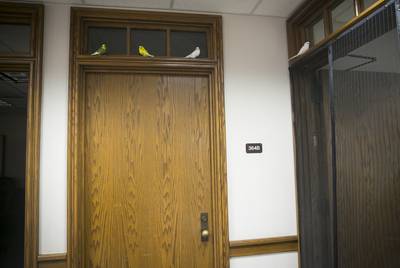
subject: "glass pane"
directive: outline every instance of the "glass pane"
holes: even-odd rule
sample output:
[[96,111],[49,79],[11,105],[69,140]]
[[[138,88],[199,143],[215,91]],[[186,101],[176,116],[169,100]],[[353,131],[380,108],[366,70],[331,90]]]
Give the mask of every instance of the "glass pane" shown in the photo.
[[30,52],[31,34],[31,25],[15,24],[0,24],[0,53],[9,54],[26,54]]
[[370,7],[370,6],[376,2],[378,1],[376,0],[364,0],[364,8],[366,9]]
[[127,28],[115,28],[93,27],[89,27],[88,34],[87,53],[91,54],[100,48],[102,44],[106,44],[107,49],[105,54],[123,55],[127,54]]
[[191,32],[175,31],[171,31],[171,55],[174,57],[183,57],[187,56],[193,52],[198,46],[200,50],[200,54],[197,58],[208,58],[207,36],[206,32]]
[[334,32],[338,30],[338,29],[349,21],[354,17],[356,13],[355,12],[354,0],[344,0],[332,10],[331,14],[332,18],[332,28]]
[[28,73],[22,72],[0,72],[0,238],[0,267],[9,267],[22,268],[24,263],[24,212],[25,204],[24,200],[25,188],[26,144],[27,106]]
[[131,29],[131,42],[132,46],[131,49],[131,53],[135,55],[139,55],[139,46],[143,46],[151,55],[158,56],[166,56],[166,31],[160,30],[149,30]]
[[316,22],[316,23],[312,25],[312,33],[313,39],[312,41],[314,45],[316,44],[325,38],[325,27],[323,19],[321,19]]

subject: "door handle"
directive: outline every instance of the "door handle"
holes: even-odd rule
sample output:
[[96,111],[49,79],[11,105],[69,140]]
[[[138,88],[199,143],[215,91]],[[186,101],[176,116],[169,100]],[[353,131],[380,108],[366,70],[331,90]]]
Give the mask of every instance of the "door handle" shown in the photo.
[[208,241],[209,235],[209,231],[207,230],[203,230],[201,234],[201,240],[204,242]]
[[203,242],[207,242],[209,239],[209,234],[208,217],[208,213],[201,213],[200,216],[201,234],[201,241]]

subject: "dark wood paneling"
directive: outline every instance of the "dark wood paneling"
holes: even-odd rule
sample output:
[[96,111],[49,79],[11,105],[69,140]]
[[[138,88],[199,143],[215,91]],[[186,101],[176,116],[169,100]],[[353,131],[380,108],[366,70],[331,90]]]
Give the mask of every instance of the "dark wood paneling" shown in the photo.
[[236,241],[230,241],[230,256],[232,257],[249,256],[265,254],[269,254],[287,252],[298,251],[298,240],[297,236],[287,236],[285,237],[281,237],[261,239],[250,240]]
[[400,267],[400,166],[400,92],[399,88],[400,80],[400,75],[391,73],[353,72],[341,72],[335,71],[334,76],[336,100],[337,180],[337,207],[338,251],[338,267],[366,268],[385,267],[391,268]]

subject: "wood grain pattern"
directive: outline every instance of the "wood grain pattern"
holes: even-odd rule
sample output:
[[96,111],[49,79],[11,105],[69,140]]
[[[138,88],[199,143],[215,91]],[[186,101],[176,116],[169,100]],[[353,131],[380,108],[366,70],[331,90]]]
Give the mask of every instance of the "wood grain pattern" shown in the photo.
[[287,252],[298,251],[298,240],[297,236],[288,236],[284,237],[281,237],[251,240],[235,241],[230,241],[230,257],[251,256],[263,254],[269,254]]
[[391,73],[355,72],[343,72],[335,71],[336,111],[337,167],[337,189],[338,267],[370,268],[377,267],[400,267],[400,175],[400,143],[398,142],[400,133],[400,92],[399,87],[400,75]]
[[[210,184],[212,225],[212,240],[208,243],[212,244],[212,267],[220,268],[229,266],[229,252],[227,200],[226,174],[224,101],[223,84],[222,21],[221,16],[214,16],[178,13],[150,12],[79,8],[73,8],[71,14],[70,92],[68,168],[68,187],[69,199],[68,222],[68,266],[72,268],[84,267],[87,248],[84,243],[87,235],[83,227],[85,223],[85,214],[82,206],[85,202],[84,168],[85,116],[86,102],[84,93],[86,78],[85,72],[96,70],[95,72],[129,74],[152,74],[185,77],[207,77],[208,81],[210,146],[209,147],[211,180]],[[172,58],[146,59],[135,57],[90,57],[80,55],[80,49],[84,41],[83,30],[84,21],[113,22],[117,24],[122,23],[140,21],[144,23],[170,24],[194,27],[209,28],[209,40],[210,58],[192,60]],[[170,207],[171,214],[179,210],[175,207]],[[178,197],[170,193],[167,200]],[[177,186],[171,182],[166,186],[171,187]],[[167,248],[170,240],[164,239]],[[172,219],[165,219],[170,226]],[[168,157],[168,154],[161,154],[162,157]],[[168,170],[169,174],[175,174]]]
[[43,37],[43,27],[44,9],[43,5],[37,4],[29,4],[0,2],[0,20],[4,21],[7,17],[13,20],[26,19],[32,26],[32,31],[31,50],[29,55],[16,55],[12,54],[4,55],[0,55],[0,69],[7,70],[19,70],[24,71],[29,70],[28,108],[27,115],[27,133],[26,166],[25,193],[25,218],[24,247],[25,254],[24,259],[24,268],[36,268],[39,243],[39,184],[40,134],[42,78],[42,59]]
[[203,244],[200,240],[200,224],[199,217],[201,212],[210,212],[210,226],[212,226],[210,157],[209,100],[208,78],[156,75],[88,73],[86,81],[85,140],[85,189],[86,267],[166,267],[212,267],[213,257],[212,241]]

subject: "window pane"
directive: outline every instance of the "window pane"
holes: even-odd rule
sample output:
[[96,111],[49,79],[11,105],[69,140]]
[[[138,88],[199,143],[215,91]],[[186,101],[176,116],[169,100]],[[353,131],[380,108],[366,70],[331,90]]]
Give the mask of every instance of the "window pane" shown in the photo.
[[331,14],[332,16],[332,24],[334,33],[336,31],[342,26],[352,19],[355,15],[355,10],[354,1],[352,0],[344,0],[332,10]]
[[29,73],[23,72],[0,72],[0,238],[0,267],[14,267],[12,268],[24,267],[24,233],[25,189],[26,153],[27,99],[29,80]]
[[376,2],[378,1],[376,0],[364,0],[364,8],[366,9],[370,7],[370,6]]
[[190,54],[198,47],[200,48],[200,54],[199,58],[208,58],[207,36],[206,32],[191,32],[175,31],[171,31],[171,55],[174,57],[184,57]]
[[31,30],[31,25],[15,24],[0,24],[0,53],[9,54],[13,54],[30,53]]
[[316,44],[325,38],[325,28],[323,19],[321,19],[318,21],[313,25],[312,26],[312,32],[313,40],[312,40],[314,45]]
[[104,42],[107,46],[107,50],[106,54],[123,55],[127,54],[127,29],[123,28],[116,28],[94,27],[89,27],[88,32],[88,37],[87,52],[90,54],[96,51]]
[[131,52],[135,55],[139,55],[138,49],[140,45],[141,46],[145,47],[147,51],[151,54],[155,56],[166,56],[166,32],[162,30],[148,30],[132,29],[131,32],[131,41],[132,45]]

